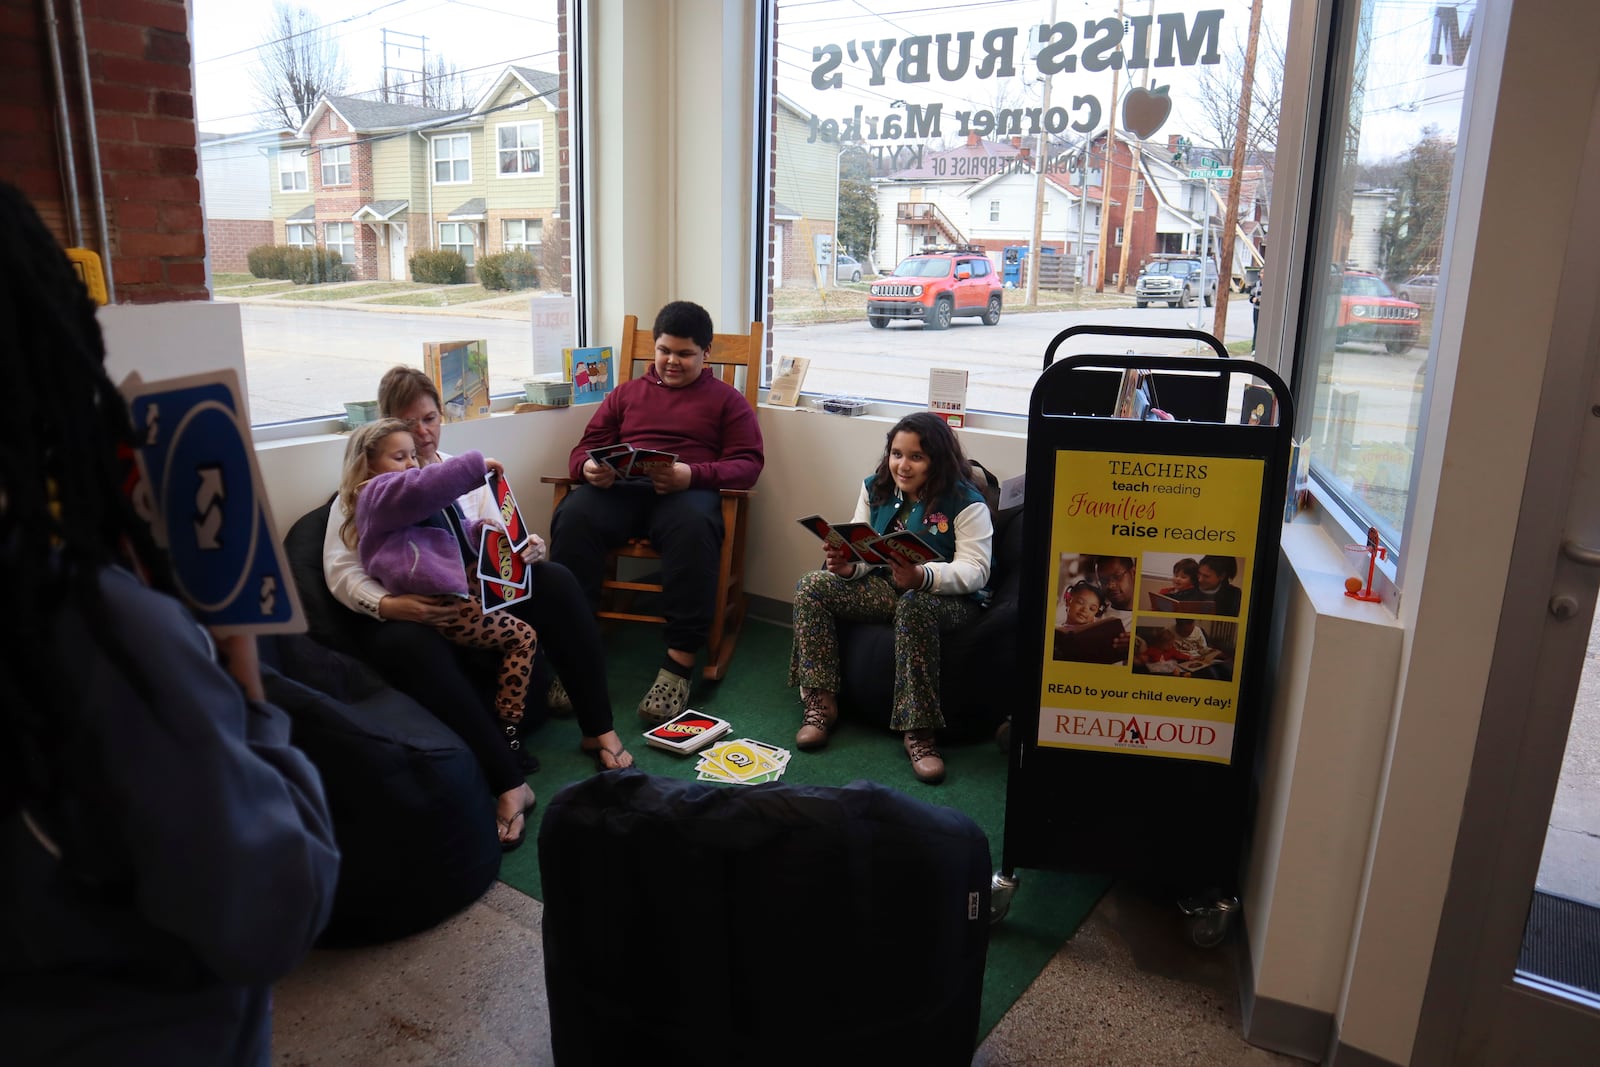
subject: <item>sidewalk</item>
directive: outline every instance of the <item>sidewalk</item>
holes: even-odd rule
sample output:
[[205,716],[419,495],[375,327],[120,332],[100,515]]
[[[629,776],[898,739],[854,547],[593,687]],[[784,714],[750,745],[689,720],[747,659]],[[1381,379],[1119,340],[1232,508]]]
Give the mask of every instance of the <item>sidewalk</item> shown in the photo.
[[[215,301],[290,307],[323,308],[377,312],[392,312],[518,320],[527,320],[532,316],[528,301],[543,294],[541,290],[529,290],[443,307],[375,302],[396,295],[418,295],[467,288],[478,290],[478,286],[470,284],[463,286],[442,285],[419,288],[396,288],[391,291],[344,299],[297,299],[280,292],[243,296],[230,295],[230,287],[215,289]],[[338,283],[326,283],[314,287],[319,293],[366,289],[374,284],[368,280]]]

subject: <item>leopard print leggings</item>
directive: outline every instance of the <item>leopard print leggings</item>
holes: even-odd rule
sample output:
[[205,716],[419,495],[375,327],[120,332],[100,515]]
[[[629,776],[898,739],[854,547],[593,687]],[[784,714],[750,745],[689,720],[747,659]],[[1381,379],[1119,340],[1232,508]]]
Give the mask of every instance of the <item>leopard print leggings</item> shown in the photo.
[[497,649],[503,652],[495,701],[498,716],[503,721],[515,726],[523,717],[538,636],[533,628],[506,610],[485,614],[478,598],[470,597],[460,603],[455,620],[437,627],[441,634],[453,643],[472,648]]

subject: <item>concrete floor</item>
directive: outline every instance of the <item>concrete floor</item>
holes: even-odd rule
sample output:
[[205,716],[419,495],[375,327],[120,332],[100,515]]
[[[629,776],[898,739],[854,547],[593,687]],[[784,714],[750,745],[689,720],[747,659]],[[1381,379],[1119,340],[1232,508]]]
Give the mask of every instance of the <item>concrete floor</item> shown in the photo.
[[[551,1065],[540,931],[542,904],[498,882],[477,904],[433,930],[394,944],[364,950],[316,952],[276,989],[275,1061],[285,1065],[389,1064]],[[1305,1062],[1249,1046],[1241,1037],[1233,941],[1211,952],[1191,947],[1172,903],[1118,887],[1103,899],[1070,942],[1065,944],[977,1050],[974,1067],[1025,1065],[1264,1067]],[[1586,659],[1538,881],[1539,888],[1600,904],[1600,624],[1597,620]]]
[[1591,634],[1569,732],[1565,755],[1550,818],[1543,855],[1536,883],[1538,889],[1600,905],[1600,616],[1597,617]]
[[[498,882],[479,902],[435,929],[393,944],[363,950],[319,951],[276,988],[274,1061],[286,1065],[379,1064],[471,1064],[475,1067],[553,1064],[544,982],[539,903]],[[1162,1067],[1294,1067],[1305,1062],[1254,1048],[1241,1039],[1232,942],[1209,952],[1189,945],[1175,905],[1118,888],[1104,898],[1071,941],[1064,945],[976,1052],[974,1067],[1009,1067],[1026,1064]]]

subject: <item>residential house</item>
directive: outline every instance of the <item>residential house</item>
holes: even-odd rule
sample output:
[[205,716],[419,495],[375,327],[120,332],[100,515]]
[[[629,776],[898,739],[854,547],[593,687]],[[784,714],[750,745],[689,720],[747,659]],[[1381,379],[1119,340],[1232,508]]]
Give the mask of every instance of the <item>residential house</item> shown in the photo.
[[246,254],[254,247],[275,243],[271,191],[274,170],[270,162],[286,132],[270,131],[231,135],[200,132],[199,137],[199,158],[208,255],[212,271],[242,272],[247,270]]
[[[976,183],[963,193],[969,202],[965,222],[974,247],[984,248],[993,257],[1009,246],[1031,246],[1039,188],[1037,171],[1030,168],[1006,169]],[[1073,182],[1074,175],[1067,173],[1065,157],[1047,164],[1039,245],[1047,252],[1075,254],[1083,251],[1093,258],[1098,240],[1102,189],[1091,185],[1086,192]],[[1032,163],[1030,154],[1025,152],[1017,158]],[[1025,270],[1019,280],[1025,285]]]
[[407,279],[411,255],[429,248],[459,252],[471,268],[481,255],[517,249],[539,253],[546,230],[560,217],[565,177],[559,164],[561,128],[566,118],[558,97],[558,75],[509,65],[470,109],[450,111],[343,96],[324,98],[277,154],[272,200],[273,235],[284,244],[335,248],[361,279]]
[[[827,250],[837,232],[840,143],[812,136],[812,114],[779,93],[774,107],[775,161],[772,220],[774,246],[770,266],[774,288],[789,284],[817,285],[819,280],[832,285],[829,275],[831,257],[819,256],[819,249]],[[823,235],[831,240],[818,242]]]
[[[878,209],[876,260],[886,266],[930,246],[973,245],[970,190],[980,182],[1009,171],[1023,170],[1021,138],[991,142],[971,133],[963,144],[949,149],[917,151],[914,164],[873,180]],[[1001,244],[995,244],[991,256],[998,268]]]

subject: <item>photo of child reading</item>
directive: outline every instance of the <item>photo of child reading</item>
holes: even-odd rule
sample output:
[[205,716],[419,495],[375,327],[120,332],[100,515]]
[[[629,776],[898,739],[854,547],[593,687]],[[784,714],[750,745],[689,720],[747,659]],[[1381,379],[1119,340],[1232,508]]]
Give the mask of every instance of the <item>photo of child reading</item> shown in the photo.
[[1139,580],[1141,610],[1191,614],[1212,614],[1236,617],[1240,611],[1243,592],[1234,582],[1246,563],[1243,557],[1204,555],[1197,558],[1176,553],[1147,553],[1142,557]]
[[1137,674],[1157,674],[1180,678],[1195,678],[1231,681],[1238,624],[1209,618],[1201,619],[1186,617],[1137,627],[1134,635],[1133,672]]
[[1131,643],[1122,614],[1117,609],[1112,592],[1098,581],[1100,557],[1084,554],[1063,554],[1059,568],[1052,656],[1055,661],[1120,664],[1126,663]]

